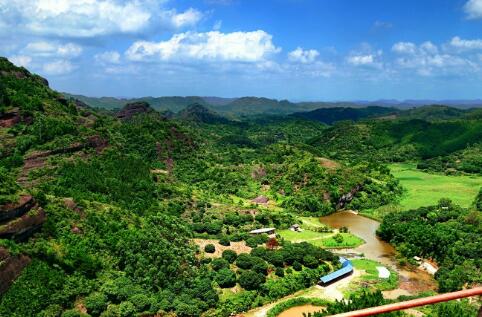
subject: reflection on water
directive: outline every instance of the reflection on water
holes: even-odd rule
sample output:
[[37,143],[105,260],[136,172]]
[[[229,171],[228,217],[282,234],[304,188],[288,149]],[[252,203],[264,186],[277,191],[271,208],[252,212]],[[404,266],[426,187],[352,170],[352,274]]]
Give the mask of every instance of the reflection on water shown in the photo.
[[380,224],[379,222],[356,214],[348,211],[343,211],[319,218],[321,222],[335,228],[339,228],[343,226],[347,227],[350,232],[362,238],[366,243],[354,249],[346,250],[349,252],[363,253],[366,258],[377,261],[395,270],[399,273],[400,283],[400,289],[404,290],[411,294],[423,291],[435,289],[435,283],[432,277],[426,272],[419,270],[415,270],[411,271],[404,268],[397,267],[397,262],[395,258],[395,249],[389,244],[383,241],[375,235]]
[[303,306],[298,306],[290,308],[284,311],[280,314],[279,313],[278,317],[303,317],[303,313],[307,314],[308,313],[312,313],[317,312],[323,309],[323,307],[310,305],[301,305]]
[[320,218],[321,222],[335,228],[339,228],[344,226],[348,228],[350,232],[362,238],[366,243],[355,249],[356,252],[363,253],[366,258],[375,260],[386,265],[392,265],[395,254],[394,248],[389,244],[383,241],[376,236],[376,231],[379,226],[379,222],[347,211],[339,212]]

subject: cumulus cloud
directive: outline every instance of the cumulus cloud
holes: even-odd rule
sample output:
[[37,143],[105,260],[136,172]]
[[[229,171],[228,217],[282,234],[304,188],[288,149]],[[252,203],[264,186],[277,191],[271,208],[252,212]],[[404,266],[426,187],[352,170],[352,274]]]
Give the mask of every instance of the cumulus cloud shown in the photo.
[[300,47],[297,47],[296,49],[288,53],[288,57],[290,61],[294,62],[307,63],[313,63],[319,55],[319,51],[312,49],[308,50],[304,50]]
[[368,55],[357,55],[349,56],[347,59],[348,63],[349,63],[356,66],[365,65],[370,65],[374,63],[375,62],[375,58],[374,55],[370,54]]
[[0,9],[2,13],[2,24],[9,27],[2,27],[2,29],[14,28],[28,33],[40,35],[81,38],[104,36],[114,34],[137,34],[154,27],[165,27],[178,28],[195,24],[201,19],[202,13],[192,8],[180,13],[175,10],[168,10],[160,6],[164,1],[144,0],[130,0],[126,1],[114,0],[65,0],[61,1],[49,0],[0,0]]
[[[468,59],[458,55],[450,54],[440,50],[436,45],[428,41],[418,45],[407,42],[400,42],[393,45],[392,50],[401,56],[394,60],[397,66],[403,69],[410,69],[415,70],[419,75],[427,76],[437,74],[445,74],[449,72],[460,73],[476,69],[477,65]],[[449,43],[453,45],[454,39]],[[458,40],[454,42],[459,44],[460,44]]]
[[115,51],[109,51],[105,52],[97,54],[94,56],[95,60],[101,63],[117,64],[120,63],[120,57],[121,57],[119,53]]
[[392,47],[392,51],[397,52],[395,53],[400,53],[404,54],[405,53],[411,54],[415,53],[416,49],[416,45],[414,43],[408,42],[397,42],[399,43],[395,43]]
[[180,28],[186,26],[190,26],[194,25],[201,20],[202,16],[201,12],[198,11],[191,8],[186,11],[182,13],[178,14],[173,13],[171,19],[173,24],[176,28]]
[[15,55],[8,58],[13,63],[18,66],[28,67],[32,61],[32,59],[30,56],[22,55]]
[[42,68],[44,73],[48,75],[62,75],[70,73],[75,69],[75,67],[70,61],[66,60],[56,60],[56,61],[45,63]]
[[45,56],[59,56],[71,58],[79,56],[83,51],[82,47],[76,44],[72,43],[63,44],[55,43],[44,41],[38,41],[36,42],[32,42],[27,45],[22,51],[26,52],[32,55]]
[[467,50],[482,49],[482,40],[478,39],[474,40],[468,40],[459,38],[461,37],[455,36],[457,37],[453,37],[450,43],[451,46],[458,49]]
[[127,58],[132,61],[157,60],[160,61],[219,61],[242,62],[259,62],[265,60],[271,55],[281,50],[273,44],[271,35],[261,30],[250,32],[244,32],[222,33],[218,31],[213,31],[204,33],[190,32],[175,34],[170,40],[158,42],[142,41],[136,41],[129,47],[125,54]]
[[478,19],[482,18],[482,0],[469,0],[464,6],[464,10],[467,16],[467,18],[472,19]]

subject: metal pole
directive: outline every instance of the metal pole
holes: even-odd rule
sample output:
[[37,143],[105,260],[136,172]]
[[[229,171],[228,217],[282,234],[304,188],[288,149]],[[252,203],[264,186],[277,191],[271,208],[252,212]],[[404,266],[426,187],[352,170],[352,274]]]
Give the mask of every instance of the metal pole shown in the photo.
[[482,287],[476,287],[476,288],[465,290],[448,293],[422,298],[396,303],[375,307],[344,313],[333,315],[330,317],[360,317],[371,316],[379,314],[402,310],[415,307],[433,304],[452,300],[467,297],[482,295]]

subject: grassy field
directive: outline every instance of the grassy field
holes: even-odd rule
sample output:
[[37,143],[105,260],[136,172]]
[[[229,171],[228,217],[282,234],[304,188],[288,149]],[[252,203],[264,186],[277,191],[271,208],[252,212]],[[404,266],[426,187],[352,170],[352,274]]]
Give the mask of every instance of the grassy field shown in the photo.
[[473,202],[482,184],[482,177],[472,176],[448,176],[440,174],[431,174],[417,170],[415,164],[391,164],[389,166],[392,173],[399,180],[401,184],[406,190],[400,202],[401,209],[411,209],[436,204],[440,198],[449,198],[455,203],[463,207],[469,207]]
[[355,293],[366,287],[375,290],[375,289],[382,290],[391,290],[397,288],[399,280],[398,279],[398,274],[390,269],[390,277],[387,279],[379,278],[378,274],[377,266],[384,266],[379,263],[375,261],[367,259],[354,259],[350,261],[356,269],[364,272],[360,277],[351,282],[348,289],[344,295],[347,297],[352,293]]
[[309,230],[305,230],[301,232],[296,232],[289,230],[281,230],[277,232],[286,240],[293,242],[308,242],[316,246],[327,248],[354,248],[364,243],[362,239],[350,233],[340,233],[343,237],[343,241],[340,243],[336,242],[333,237],[336,233],[322,233]]

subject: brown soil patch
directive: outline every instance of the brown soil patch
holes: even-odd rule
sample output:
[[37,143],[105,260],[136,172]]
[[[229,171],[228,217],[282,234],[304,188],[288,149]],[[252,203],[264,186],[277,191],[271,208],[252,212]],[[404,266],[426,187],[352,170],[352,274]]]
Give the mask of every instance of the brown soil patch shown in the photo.
[[[219,244],[218,240],[212,239],[193,239],[194,243],[199,246],[201,253],[206,257],[210,258],[214,258],[221,257],[223,250],[232,250],[238,254],[243,253],[250,253],[251,249],[250,247],[246,245],[244,241],[236,242],[231,242],[231,246],[224,246]],[[213,244],[215,247],[215,253],[208,253],[204,252],[204,247],[208,244]]]
[[336,169],[340,167],[340,164],[332,160],[326,158],[322,158],[320,157],[318,158],[317,158],[320,163],[321,166],[328,169]]

